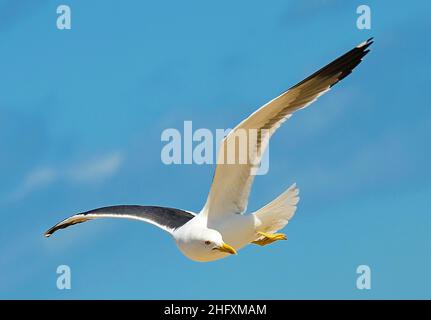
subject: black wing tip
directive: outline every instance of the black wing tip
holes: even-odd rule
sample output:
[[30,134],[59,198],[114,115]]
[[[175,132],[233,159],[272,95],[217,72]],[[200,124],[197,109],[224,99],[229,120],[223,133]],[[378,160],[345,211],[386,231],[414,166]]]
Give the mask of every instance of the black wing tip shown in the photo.
[[53,227],[52,227],[49,229],[43,234],[45,238],[48,238],[55,232],[59,229],[57,225]]
[[72,225],[90,220],[92,219],[90,218],[79,217],[83,214],[79,214],[72,216],[58,223],[49,229],[44,233],[45,238],[49,238],[52,234],[61,229],[64,229]]
[[372,37],[368,39],[359,44],[355,49],[359,49],[366,54],[370,51],[369,47],[374,43],[374,37]]
[[357,46],[358,48],[363,47],[363,46],[372,44],[374,41],[374,37],[371,37],[361,43]]
[[341,73],[336,82],[331,85],[331,88],[350,74],[351,74],[356,67],[361,63],[363,59],[370,51],[369,47],[374,43],[374,38],[372,37],[361,43],[353,49],[332,63],[328,65],[329,68],[332,64],[337,65],[341,69]]
[[310,80],[317,77],[326,78],[333,76],[337,76],[333,83],[328,86],[331,88],[351,73],[362,61],[363,57],[367,55],[370,51],[369,47],[371,46],[374,41],[373,36],[358,45],[346,53],[336,59],[289,89],[289,90],[300,86]]
[[58,230],[66,227],[70,225],[71,224],[66,224],[64,223],[67,219],[64,220],[56,224],[50,228],[46,231],[44,232],[43,236],[46,238],[48,238],[54,233]]

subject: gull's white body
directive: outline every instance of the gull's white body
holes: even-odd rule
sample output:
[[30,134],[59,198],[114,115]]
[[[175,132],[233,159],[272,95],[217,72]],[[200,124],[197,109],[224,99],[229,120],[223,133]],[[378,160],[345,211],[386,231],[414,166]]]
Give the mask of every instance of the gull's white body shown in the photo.
[[194,240],[201,237],[201,233],[205,233],[207,229],[216,230],[221,234],[223,241],[231,246],[238,251],[239,250],[253,241],[258,237],[256,233],[260,224],[256,216],[249,214],[247,215],[233,214],[227,219],[220,219],[208,224],[208,219],[204,214],[199,214],[183,226],[175,230],[172,234],[180,251],[186,256],[192,260],[196,261],[205,262],[219,259],[227,256],[230,254],[225,252],[204,250],[201,242]]
[[235,135],[240,131],[250,132],[254,130],[259,132],[259,139],[249,140],[247,163],[227,163],[221,158],[224,152],[220,152],[212,184],[206,203],[199,214],[172,208],[135,206],[116,206],[101,208],[75,215],[62,221],[47,231],[44,235],[49,236],[57,230],[79,223],[97,218],[110,217],[135,219],[153,224],[170,233],[175,240],[181,252],[190,259],[202,262],[216,260],[234,253],[250,243],[266,245],[266,239],[276,239],[270,235],[285,226],[294,214],[299,200],[297,187],[293,185],[274,200],[262,208],[251,214],[245,214],[256,167],[269,142],[270,138],[281,125],[297,111],[308,106],[349,74],[361,62],[363,57],[369,52],[368,48],[373,42],[369,39],[348,52],[261,107],[240,123],[224,138],[220,147],[222,151],[228,150],[229,143],[235,142]]

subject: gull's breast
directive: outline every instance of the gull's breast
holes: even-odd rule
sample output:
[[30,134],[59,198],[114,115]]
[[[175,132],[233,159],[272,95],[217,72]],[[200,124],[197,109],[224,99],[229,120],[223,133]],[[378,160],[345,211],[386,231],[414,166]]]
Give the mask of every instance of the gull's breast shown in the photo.
[[240,249],[255,239],[255,220],[253,215],[232,214],[232,215],[211,223],[209,227],[218,231],[222,235],[224,242],[230,245],[236,249],[236,250]]

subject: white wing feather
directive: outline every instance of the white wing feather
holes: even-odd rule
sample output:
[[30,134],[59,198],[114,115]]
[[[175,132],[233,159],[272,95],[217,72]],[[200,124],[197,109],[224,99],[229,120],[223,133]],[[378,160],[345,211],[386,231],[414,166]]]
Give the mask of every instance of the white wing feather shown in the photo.
[[[201,212],[209,218],[218,218],[226,214],[239,213],[245,212],[251,187],[254,179],[254,175],[252,170],[256,170],[256,164],[259,164],[271,136],[294,112],[309,105],[347,75],[361,62],[363,57],[369,52],[368,48],[372,43],[372,39],[369,39],[310,76],[260,108],[234,128],[223,140],[220,146],[219,155],[211,188],[205,205]],[[237,148],[238,131],[243,131],[250,137],[253,131],[257,132],[257,139],[249,139],[247,148]],[[239,154],[234,157],[234,162],[227,163],[226,156],[231,156],[229,149],[236,145],[234,150]],[[241,162],[240,158],[244,151],[248,153],[248,158],[247,162]]]

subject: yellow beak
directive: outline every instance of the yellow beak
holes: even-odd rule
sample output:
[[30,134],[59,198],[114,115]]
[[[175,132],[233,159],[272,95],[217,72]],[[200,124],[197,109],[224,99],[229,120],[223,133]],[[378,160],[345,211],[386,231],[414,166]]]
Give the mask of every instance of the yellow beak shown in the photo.
[[214,249],[219,251],[224,252],[231,254],[235,254],[236,256],[237,252],[234,248],[229,245],[225,243],[224,243],[219,247],[214,248]]

